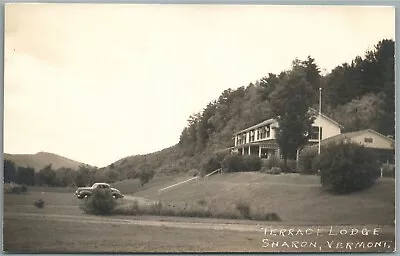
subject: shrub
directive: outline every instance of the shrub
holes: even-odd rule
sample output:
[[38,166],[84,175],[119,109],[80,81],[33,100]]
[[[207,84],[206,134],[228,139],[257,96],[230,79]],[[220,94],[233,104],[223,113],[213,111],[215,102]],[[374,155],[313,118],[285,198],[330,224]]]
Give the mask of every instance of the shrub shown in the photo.
[[34,206],[36,206],[38,208],[44,208],[45,203],[44,200],[40,199],[34,202]]
[[13,183],[5,183],[4,186],[4,193],[7,194],[11,193],[14,194],[18,194],[27,192],[27,186],[23,184],[24,185],[21,185]]
[[21,191],[22,193],[26,193],[28,189],[26,185],[24,184],[22,184],[21,187]]
[[270,221],[281,221],[281,219],[277,213],[273,212],[271,213],[267,213],[265,216],[265,220]]
[[282,173],[282,169],[279,167],[273,167],[266,172],[269,174],[278,174]]
[[344,194],[364,189],[373,185],[375,181],[380,175],[378,160],[378,156],[371,150],[355,143],[346,143],[342,142],[338,144],[331,144],[321,150],[316,168],[320,169],[321,182],[322,187],[335,194]]
[[244,202],[239,202],[237,203],[236,204],[236,208],[245,219],[251,219],[250,210],[250,205],[248,203]]
[[228,154],[223,152],[219,152],[214,154],[213,155],[206,158],[203,161],[201,165],[201,170],[203,174],[207,174],[212,172],[220,168],[221,168],[222,161],[228,156]]
[[271,169],[273,167],[282,167],[283,165],[283,160],[282,160],[275,156],[270,156],[269,158],[265,159],[263,159],[263,166],[267,168],[267,169]]
[[288,159],[286,162],[286,171],[284,172],[290,172],[294,173],[297,172],[297,161],[295,160]]
[[138,204],[136,200],[130,204],[126,204],[116,208],[112,212],[113,214],[130,215],[149,215],[172,216],[196,217],[217,218],[242,219],[263,220],[276,221],[280,220],[279,216],[275,213],[266,212],[263,208],[253,208],[254,212],[251,211],[251,207],[247,202],[239,201],[235,204],[215,203],[203,200],[189,203],[187,202],[175,202],[177,203],[169,202],[156,202],[152,204]]
[[261,168],[261,164],[262,164],[261,160],[258,156],[250,155],[244,155],[246,156],[242,156],[243,160],[243,165],[244,171],[259,171]]
[[304,174],[315,174],[318,172],[314,165],[314,160],[318,154],[318,152],[316,148],[305,148],[300,152],[298,162],[298,169],[299,173]]
[[259,171],[261,168],[262,163],[261,159],[257,156],[251,155],[244,155],[230,154],[232,155],[227,155],[223,160],[221,164],[222,170],[225,172],[232,172],[251,171]]
[[95,189],[90,197],[85,200],[81,206],[81,208],[85,213],[94,214],[98,214],[102,215],[109,214],[114,209],[116,205],[116,201],[113,197],[110,189]]
[[229,154],[231,155],[227,155],[223,160],[221,164],[222,170],[225,172],[238,172],[243,170],[244,168],[243,158],[241,155],[233,154]]
[[202,206],[203,206],[207,205],[207,201],[206,201],[203,199],[199,200],[198,199],[197,203]]

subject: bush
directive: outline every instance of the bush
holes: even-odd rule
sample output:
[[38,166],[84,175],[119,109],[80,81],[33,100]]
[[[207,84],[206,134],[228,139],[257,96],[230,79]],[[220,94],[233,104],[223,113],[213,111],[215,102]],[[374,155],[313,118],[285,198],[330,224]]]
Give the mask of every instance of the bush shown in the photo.
[[44,200],[40,199],[34,202],[34,206],[38,208],[44,208],[45,203]]
[[270,221],[281,221],[281,219],[277,213],[273,212],[271,213],[267,213],[265,216],[265,220]]
[[95,189],[90,197],[85,200],[81,206],[81,208],[85,213],[94,214],[98,214],[103,215],[110,214],[113,209],[114,209],[116,205],[116,201],[113,197],[110,189]]
[[355,143],[346,143],[342,142],[338,144],[331,144],[321,150],[316,168],[320,169],[321,182],[322,187],[335,194],[344,194],[349,193],[367,188],[373,185],[375,181],[380,175],[378,160],[378,156],[371,150]]
[[22,184],[21,187],[21,191],[22,193],[26,193],[28,189],[26,185],[24,184]]
[[242,171],[259,171],[261,168],[261,164],[262,164],[261,160],[258,156],[250,155],[244,155],[243,158],[243,166],[244,170]]
[[[136,200],[131,204],[126,204],[116,208],[112,212],[113,214],[128,215],[149,215],[172,216],[195,217],[235,219],[245,219],[260,220],[279,221],[280,219],[276,213],[267,212],[264,208],[253,208],[247,202],[239,201],[234,204],[230,204],[211,202],[203,199],[198,201],[187,203],[189,202],[156,202],[152,204],[138,204]],[[250,210],[254,209],[254,212]]]
[[236,204],[236,208],[245,219],[251,219],[250,210],[250,205],[248,203],[244,202],[239,202],[237,203]]
[[230,154],[232,155],[227,155],[223,160],[221,164],[222,170],[225,172],[236,172],[255,171],[260,171],[262,163],[261,159],[257,156],[251,155],[244,155]]
[[268,157],[270,158],[264,159],[263,158],[263,163],[262,165],[268,169],[271,169],[273,167],[278,167],[282,168],[283,164],[283,160],[278,158],[279,157],[273,156]]
[[315,167],[313,162],[316,160],[313,160],[317,157],[318,153],[317,149],[315,148],[305,148],[300,152],[298,162],[298,172],[302,174],[316,174],[318,171]]
[[231,155],[227,155],[223,160],[221,164],[222,170],[225,172],[236,172],[243,171],[244,167],[243,158],[241,155],[233,154],[229,154]]
[[267,173],[270,174],[278,174],[282,173],[282,169],[279,167],[272,167],[271,169],[267,170]]
[[11,193],[12,194],[19,194],[27,192],[27,186],[23,184],[24,185],[21,185],[13,183],[5,183],[4,186],[4,193],[7,194]]
[[289,172],[293,173],[297,172],[297,162],[296,160],[292,160],[288,159],[286,162],[286,171],[284,171],[288,173]]
[[212,172],[220,168],[221,168],[222,161],[225,159],[228,154],[223,152],[218,152],[209,157],[202,161],[201,168],[202,173],[206,175],[207,174]]

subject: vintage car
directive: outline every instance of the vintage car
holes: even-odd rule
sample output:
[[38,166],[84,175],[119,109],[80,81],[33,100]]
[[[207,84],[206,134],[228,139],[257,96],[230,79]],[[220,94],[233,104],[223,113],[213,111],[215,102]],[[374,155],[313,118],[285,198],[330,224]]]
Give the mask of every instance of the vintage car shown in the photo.
[[76,190],[74,194],[77,198],[81,199],[85,198],[90,197],[95,189],[110,189],[112,194],[115,199],[122,198],[125,196],[117,189],[113,188],[108,184],[106,183],[95,183],[90,187],[80,187]]

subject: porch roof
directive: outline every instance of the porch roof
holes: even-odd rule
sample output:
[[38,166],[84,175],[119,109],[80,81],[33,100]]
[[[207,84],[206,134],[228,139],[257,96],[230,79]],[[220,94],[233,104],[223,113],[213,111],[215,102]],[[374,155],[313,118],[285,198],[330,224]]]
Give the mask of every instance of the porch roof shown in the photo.
[[276,140],[269,140],[267,141],[260,141],[254,142],[243,144],[238,145],[234,147],[235,149],[247,147],[252,146],[258,146],[272,148],[278,148],[278,143],[277,145]]

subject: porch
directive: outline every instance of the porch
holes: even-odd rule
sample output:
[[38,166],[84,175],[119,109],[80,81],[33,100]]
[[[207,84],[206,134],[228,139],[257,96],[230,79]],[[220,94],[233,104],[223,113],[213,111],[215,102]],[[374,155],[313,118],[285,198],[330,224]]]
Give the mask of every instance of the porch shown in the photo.
[[263,159],[266,159],[272,156],[276,156],[276,157],[280,158],[280,153],[279,148],[275,141],[270,141],[272,142],[258,142],[239,145],[239,146],[235,147],[236,150],[239,155],[252,155],[257,156]]

